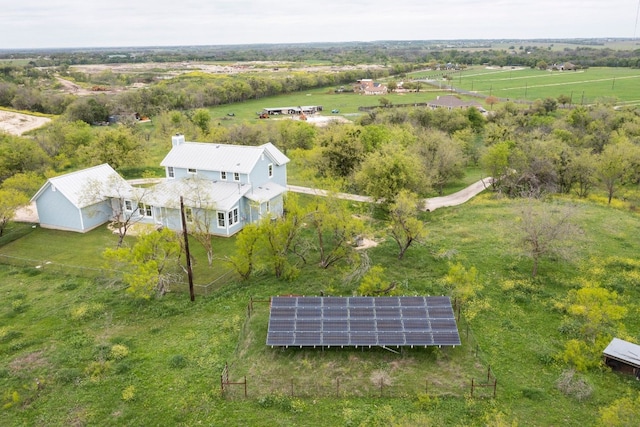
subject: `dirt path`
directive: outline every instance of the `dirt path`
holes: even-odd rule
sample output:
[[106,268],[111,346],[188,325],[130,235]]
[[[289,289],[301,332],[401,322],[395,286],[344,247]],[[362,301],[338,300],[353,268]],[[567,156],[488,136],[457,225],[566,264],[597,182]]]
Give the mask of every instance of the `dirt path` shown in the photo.
[[36,116],[0,110],[0,130],[4,131],[10,134],[19,136],[30,130],[38,128],[51,121],[51,119],[43,117]]

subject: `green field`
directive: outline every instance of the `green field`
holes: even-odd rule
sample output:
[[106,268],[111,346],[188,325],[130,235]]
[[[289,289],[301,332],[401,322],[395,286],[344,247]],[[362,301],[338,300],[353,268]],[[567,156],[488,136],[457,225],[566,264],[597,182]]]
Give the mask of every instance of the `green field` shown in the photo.
[[[535,69],[518,67],[488,68],[473,67],[460,72],[458,71],[448,73],[452,80],[448,82],[440,80],[439,85],[451,85],[455,88],[480,94],[486,96],[493,96],[503,99],[532,101],[549,97],[556,98],[560,95],[571,96],[573,105],[582,105],[591,104],[604,99],[614,99],[621,105],[640,105],[640,70],[625,68],[590,68],[585,70],[571,71],[547,71]],[[422,72],[411,76],[418,78],[442,76],[443,72]]]
[[[569,337],[564,314],[554,306],[586,282],[618,292],[629,311],[623,322],[630,337],[637,340],[640,323],[638,312],[640,266],[637,262],[639,225],[637,213],[587,202],[560,201],[577,205],[576,220],[584,231],[572,261],[543,260],[538,279],[530,278],[531,261],[513,251],[512,232],[519,200],[498,199],[486,193],[464,205],[423,214],[429,233],[423,244],[410,248],[404,260],[397,260],[397,249],[380,224],[370,223],[380,244],[368,251],[372,264],[384,266],[386,279],[402,284],[407,295],[423,294],[438,295],[450,292],[442,280],[452,261],[477,268],[484,288],[472,319],[461,318],[462,347],[454,349],[406,349],[398,355],[381,349],[272,349],[265,346],[267,305],[256,301],[251,319],[246,317],[250,297],[263,301],[273,294],[352,295],[357,285],[344,279],[344,270],[318,268],[311,254],[298,279],[284,282],[264,273],[246,282],[230,281],[192,304],[185,293],[172,293],[159,300],[140,302],[131,300],[120,286],[101,279],[82,279],[45,269],[0,266],[0,373],[0,425],[199,425],[421,425],[484,426],[500,420],[535,426],[596,426],[600,410],[624,395],[638,395],[640,384],[631,377],[596,368],[578,376],[593,390],[584,399],[559,390],[556,383],[568,365],[556,357]],[[34,259],[47,260],[59,255],[68,262],[87,262],[115,238],[98,229],[84,235],[38,230],[1,248],[3,253],[30,253]],[[469,398],[470,379],[484,379],[489,365],[498,382],[496,399],[491,398],[492,389],[476,390],[477,398]],[[230,364],[231,381],[242,381],[246,375],[249,395],[245,399],[242,386],[234,386],[226,397],[220,396],[220,375],[225,362]],[[232,252],[233,237],[220,246],[218,254]],[[197,262],[204,263],[201,251]]]

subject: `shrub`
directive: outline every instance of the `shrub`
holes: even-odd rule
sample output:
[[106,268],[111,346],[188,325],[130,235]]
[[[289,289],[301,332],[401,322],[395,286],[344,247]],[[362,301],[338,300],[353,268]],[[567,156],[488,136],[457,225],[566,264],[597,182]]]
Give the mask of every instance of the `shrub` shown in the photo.
[[115,360],[120,360],[124,358],[129,354],[129,350],[127,346],[121,344],[117,344],[113,346],[112,345],[109,355],[110,359]]
[[131,401],[135,399],[135,386],[131,385],[128,385],[122,392],[122,400],[126,402],[127,402]]
[[169,366],[172,368],[179,369],[186,367],[187,363],[187,362],[186,358],[182,355],[175,355],[170,358],[169,362]]

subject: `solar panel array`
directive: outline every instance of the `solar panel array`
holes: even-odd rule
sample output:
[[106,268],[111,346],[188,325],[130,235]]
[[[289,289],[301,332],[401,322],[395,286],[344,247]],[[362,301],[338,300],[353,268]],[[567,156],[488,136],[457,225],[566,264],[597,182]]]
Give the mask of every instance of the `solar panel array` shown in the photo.
[[445,296],[437,297],[413,296],[415,297],[272,297],[267,338],[267,345],[284,347],[295,346],[303,347],[360,346],[460,346],[460,340],[450,298]]

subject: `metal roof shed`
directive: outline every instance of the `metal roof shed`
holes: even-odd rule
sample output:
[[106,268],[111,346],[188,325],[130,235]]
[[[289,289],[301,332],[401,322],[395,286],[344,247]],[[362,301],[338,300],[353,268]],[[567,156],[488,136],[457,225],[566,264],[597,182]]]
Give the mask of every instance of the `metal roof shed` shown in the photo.
[[640,377],[640,345],[636,344],[616,338],[614,338],[605,349],[603,355],[605,364],[615,370],[618,370],[627,373],[632,373]]

